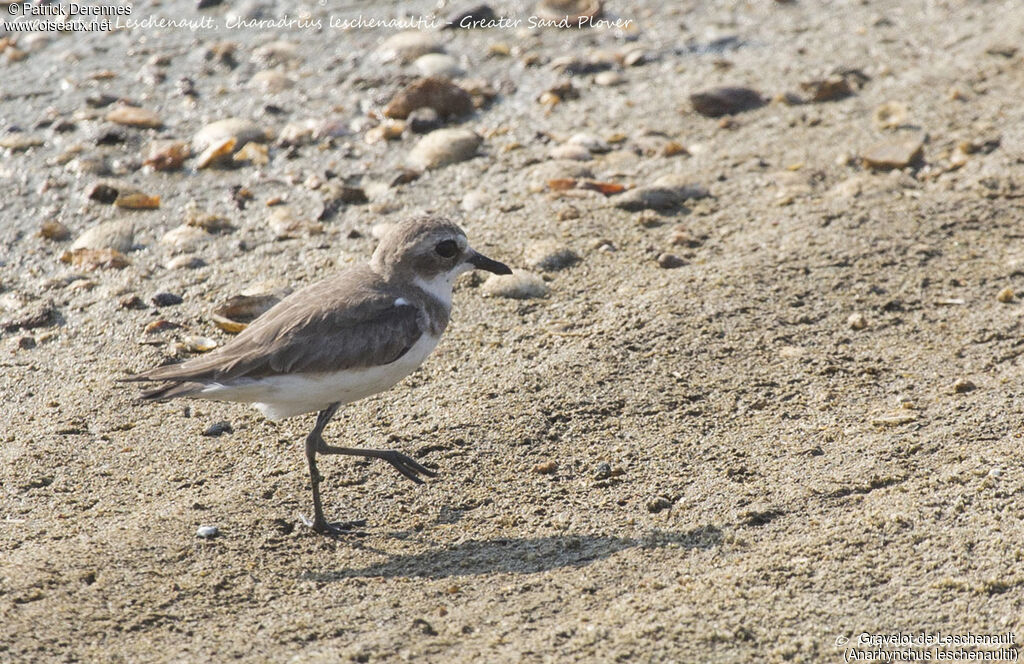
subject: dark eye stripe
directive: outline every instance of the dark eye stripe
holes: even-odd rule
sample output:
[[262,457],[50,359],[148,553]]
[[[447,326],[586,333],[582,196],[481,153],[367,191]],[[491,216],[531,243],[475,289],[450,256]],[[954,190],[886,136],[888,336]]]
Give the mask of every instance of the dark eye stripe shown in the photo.
[[458,244],[453,240],[447,240],[440,242],[436,245],[435,250],[437,254],[444,258],[453,258],[458,252]]

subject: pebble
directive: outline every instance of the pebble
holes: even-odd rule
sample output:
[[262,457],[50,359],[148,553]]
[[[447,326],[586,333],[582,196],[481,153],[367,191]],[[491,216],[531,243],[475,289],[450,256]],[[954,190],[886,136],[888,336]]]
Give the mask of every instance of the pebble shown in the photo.
[[151,299],[152,303],[158,307],[172,306],[181,304],[183,300],[182,296],[167,292],[161,292],[154,295]]
[[143,163],[157,171],[171,171],[180,169],[184,162],[191,154],[191,150],[188,144],[182,141],[172,140],[160,140],[149,143]]
[[849,82],[845,77],[837,75],[822,79],[807,81],[800,84],[802,90],[810,95],[811,101],[816,102],[824,102],[840,100],[853,94],[853,90]]
[[0,148],[4,148],[16,152],[29,150],[31,148],[44,145],[43,139],[37,136],[21,132],[16,132],[0,138]]
[[908,105],[902,102],[890,101],[880,105],[874,110],[872,118],[874,126],[878,129],[894,129],[906,123],[909,115],[909,109]]
[[647,511],[653,514],[658,513],[673,506],[673,501],[663,496],[658,496],[646,504]]
[[45,239],[56,241],[62,241],[70,238],[70,230],[62,223],[56,220],[44,220],[40,227],[39,236]]
[[159,128],[163,126],[163,122],[158,114],[152,111],[138,107],[132,106],[120,106],[111,110],[106,114],[105,119],[110,122],[121,125],[139,128]]
[[549,158],[557,160],[584,161],[588,161],[592,159],[591,151],[580,145],[567,143],[552,148],[549,153]]
[[997,294],[996,298],[999,302],[1004,303],[1009,303],[1013,301],[1015,297],[1015,292],[1010,288],[1008,287],[1003,289]]
[[280,206],[271,212],[269,220],[269,226],[276,239],[291,239],[319,235],[325,231],[322,223],[297,218],[293,209],[288,206]]
[[758,92],[750,88],[725,86],[710,89],[690,95],[690,101],[695,111],[700,114],[707,117],[718,117],[755,109],[763,106],[766,102]]
[[203,436],[212,437],[218,437],[226,433],[233,433],[234,430],[230,422],[226,421],[219,421],[212,424],[202,433]]
[[194,335],[188,335],[183,337],[182,341],[187,350],[194,352],[207,352],[217,347],[218,344],[216,340],[206,337]]
[[428,77],[415,80],[404,89],[397,93],[383,111],[384,115],[390,118],[405,119],[413,110],[426,107],[433,108],[441,118],[450,118],[470,114],[473,110],[473,102],[468,92],[446,78],[436,77]]
[[126,209],[154,209],[159,208],[161,199],[159,196],[150,195],[140,191],[132,190],[121,190],[114,202],[114,206]]
[[110,248],[98,249],[81,248],[64,252],[60,258],[61,262],[70,264],[74,267],[88,271],[93,271],[99,269],[122,269],[130,265],[130,260],[121,252]]
[[856,312],[848,316],[847,325],[852,329],[857,330],[861,330],[866,328],[868,324],[866,317],[862,313]]
[[594,83],[601,86],[610,87],[617,86],[625,83],[625,77],[617,71],[610,70],[596,74],[594,78]]
[[269,93],[279,93],[294,87],[295,82],[281,71],[274,69],[259,71],[251,77],[249,81],[250,86]]
[[865,150],[861,157],[865,166],[874,170],[889,170],[903,168],[922,160],[923,156],[923,140],[919,137],[886,140],[875,144]]
[[626,67],[633,67],[642,65],[649,61],[649,55],[642,49],[633,49],[623,55],[622,64]]
[[553,474],[557,472],[559,465],[555,460],[548,461],[536,464],[533,468],[533,472],[537,474]]
[[197,528],[196,535],[198,537],[206,539],[210,539],[215,537],[219,535],[219,529],[215,526],[201,526]]
[[440,128],[443,123],[438,113],[433,108],[427,107],[422,107],[411,112],[406,119],[406,125],[410,131],[416,134],[426,134]]
[[658,266],[664,269],[673,269],[685,266],[686,265],[686,261],[676,255],[669,253],[661,253],[657,258],[657,262]]
[[37,345],[36,339],[32,336],[27,335],[23,335],[16,338],[16,344],[19,349],[26,350],[30,350],[36,347]]
[[251,58],[253,62],[272,67],[292,63],[300,60],[297,44],[284,40],[276,40],[259,47],[254,50]]
[[557,271],[572,266],[580,260],[579,255],[570,248],[554,240],[541,240],[530,243],[524,251],[524,262],[528,267],[545,271]]
[[611,150],[611,146],[605,141],[591,134],[581,133],[577,133],[570,137],[566,144],[581,146],[593,153],[606,153]]
[[166,264],[166,268],[170,270],[187,269],[194,269],[203,267],[207,264],[202,259],[193,255],[186,254],[177,256],[169,260]]
[[134,222],[126,219],[121,219],[101,223],[89,229],[79,236],[70,247],[71,252],[81,249],[99,250],[104,249],[110,249],[120,252],[127,252],[132,248],[134,240],[135,226]]
[[606,462],[601,462],[595,469],[593,476],[595,480],[602,480],[609,479],[612,475],[612,469],[610,464]]
[[426,31],[411,30],[397,33],[385,40],[380,46],[377,51],[380,57],[385,60],[398,60],[404,63],[409,63],[426,54],[443,52],[442,46]]
[[423,170],[430,170],[467,160],[475,156],[482,142],[482,138],[473,131],[462,128],[447,128],[437,130],[423,137],[410,153],[408,157],[408,163],[411,167]]
[[701,185],[686,181],[685,176],[678,174],[668,174],[655,180],[652,185],[642,186],[624,193],[615,199],[615,206],[621,209],[631,211],[638,211],[646,209],[671,209],[681,206],[686,200],[703,198],[709,196],[708,190]]
[[513,275],[491,275],[483,284],[481,288],[484,295],[512,299],[526,299],[541,298],[547,295],[549,291],[547,284],[536,274],[520,270],[513,270]]
[[253,121],[242,118],[233,117],[216,121],[206,125],[195,134],[192,139],[193,149],[198,152],[202,152],[212,147],[222,145],[227,139],[234,139],[233,151],[239,149],[249,142],[264,143],[270,139],[270,133]]
[[424,76],[429,77],[440,77],[455,78],[464,75],[465,71],[459,66],[457,60],[453,57],[447,54],[439,53],[429,53],[418,57],[414,63],[414,67]]
[[467,212],[472,212],[485,207],[491,202],[491,195],[487,192],[480,190],[472,190],[464,195],[461,202],[461,208]]
[[970,379],[962,378],[956,381],[953,386],[954,392],[960,394],[971,392],[978,388],[976,386]]
[[187,224],[183,224],[168,231],[162,236],[160,242],[181,251],[193,251],[206,242],[211,239],[211,235],[202,228]]

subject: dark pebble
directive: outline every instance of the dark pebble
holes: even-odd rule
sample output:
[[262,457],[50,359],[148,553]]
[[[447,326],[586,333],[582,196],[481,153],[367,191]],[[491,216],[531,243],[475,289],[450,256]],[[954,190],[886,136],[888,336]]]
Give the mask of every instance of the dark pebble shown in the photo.
[[175,294],[164,292],[162,292],[152,296],[152,303],[159,307],[170,306],[181,304],[184,299],[180,296]]
[[647,503],[647,510],[651,513],[657,513],[669,508],[673,505],[673,501],[663,496],[659,496]]
[[17,343],[19,348],[26,350],[32,349],[36,347],[37,343],[34,337],[30,336],[22,336],[18,338]]
[[606,462],[601,462],[597,467],[594,474],[594,478],[598,480],[602,480],[610,478],[612,474],[612,470],[610,464]]
[[739,87],[719,87],[692,94],[690,100],[696,112],[707,117],[718,117],[755,109],[763,106],[766,102],[757,91],[749,88]]
[[103,183],[97,183],[91,187],[87,193],[87,199],[106,204],[112,204],[118,198],[119,194],[118,189]]
[[407,125],[412,132],[418,134],[425,134],[440,128],[443,124],[437,112],[433,108],[427,107],[422,107],[411,112],[407,118]]
[[219,421],[209,426],[202,434],[203,436],[212,437],[218,437],[226,433],[233,433],[233,428],[229,421]]
[[98,94],[88,96],[85,101],[88,106],[95,108],[102,108],[108,106],[118,100],[118,97],[110,94]]
[[132,294],[131,295],[127,295],[121,298],[119,302],[119,306],[124,309],[143,309],[146,305],[138,295]]
[[657,262],[659,266],[664,269],[674,269],[686,265],[686,262],[681,258],[673,254],[663,253],[658,256]]

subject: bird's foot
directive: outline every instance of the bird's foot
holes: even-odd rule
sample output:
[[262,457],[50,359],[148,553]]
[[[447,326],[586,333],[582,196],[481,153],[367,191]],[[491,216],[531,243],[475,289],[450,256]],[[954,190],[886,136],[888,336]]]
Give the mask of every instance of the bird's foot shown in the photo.
[[388,462],[404,476],[414,482],[419,484],[424,482],[418,475],[421,474],[431,477],[436,477],[438,473],[425,467],[410,457],[394,450],[388,450],[380,453],[380,458]]
[[300,519],[304,525],[310,528],[316,533],[332,537],[337,537],[345,535],[352,536],[367,536],[367,532],[360,530],[360,528],[365,527],[367,523],[366,519],[342,522],[328,522],[325,520],[310,519],[304,515],[300,515]]

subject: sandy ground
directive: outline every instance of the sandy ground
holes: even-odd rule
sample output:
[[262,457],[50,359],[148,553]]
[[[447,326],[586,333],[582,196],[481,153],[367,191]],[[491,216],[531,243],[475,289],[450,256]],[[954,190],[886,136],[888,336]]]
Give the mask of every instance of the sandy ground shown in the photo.
[[[196,10],[190,2],[137,3],[133,18],[211,16],[220,29],[150,28],[18,38],[0,58],[0,120],[6,137],[17,126],[41,144],[0,156],[0,295],[3,311],[0,435],[0,660],[15,662],[359,661],[840,661],[865,633],[1024,634],[1021,428],[1024,349],[1020,300],[1003,291],[1024,291],[1024,113],[1023,6],[997,2],[635,2],[608,1],[610,14],[634,21],[631,29],[425,31],[498,97],[459,123],[485,137],[479,156],[388,188],[418,136],[367,144],[373,114],[413,77],[411,65],[380,61],[379,46],[395,29],[224,28],[232,11],[283,15],[282,3]],[[243,406],[203,402],[143,404],[117,379],[172,357],[185,334],[228,339],[209,319],[213,309],[238,292],[300,286],[373,252],[373,227],[428,208],[452,216],[485,253],[521,268],[532,241],[556,241],[578,252],[578,264],[543,276],[551,292],[538,300],[485,297],[478,279],[461,282],[447,338],[421,369],[390,392],[347,407],[326,432],[329,440],[401,449],[441,473],[418,487],[378,464],[328,458],[321,463],[328,516],[367,520],[364,536],[331,541],[297,524],[311,506],[302,443],[313,416],[272,423]],[[246,117],[277,133],[289,122],[324,118],[356,131],[290,149],[272,144],[266,166],[160,172],[141,167],[145,146],[155,138],[186,140],[211,120]],[[585,165],[597,180],[640,186],[677,172],[712,194],[664,213],[624,212],[597,191],[550,192],[543,183],[571,166],[547,163],[549,152],[579,131],[613,142]],[[276,240],[266,200],[285,196],[296,219],[314,220],[322,197],[311,176],[367,188],[371,202],[343,206],[318,235]],[[126,268],[89,271],[59,261],[74,238],[103,221],[128,218],[136,223]],[[637,66],[618,67],[623,85],[600,87],[592,71],[570,77],[580,96],[549,107],[536,99],[568,76],[551,68],[561,55],[592,62],[638,49],[647,55]],[[178,251],[160,239],[192,210],[223,215],[233,226],[194,248],[205,267],[167,267]],[[723,121],[694,114],[687,95],[718,84],[752,86],[773,102]],[[161,116],[161,129],[121,128],[120,143],[97,144],[111,126],[87,99],[105,94],[129,99]],[[923,138],[923,159],[891,174],[866,170],[859,158],[874,142]],[[158,210],[131,211],[85,199],[91,185],[111,176],[161,198]],[[836,101],[797,104],[803,83],[839,71],[856,80],[852,95]],[[364,4],[337,10],[313,4],[287,8],[291,15],[395,17],[399,12]],[[295,85],[276,93],[249,86],[264,69],[282,70]],[[877,126],[876,108],[901,103],[907,115],[894,129]],[[38,237],[45,220],[59,220],[72,231],[67,241]],[[533,4],[494,2],[502,15],[529,17]],[[147,304],[160,291],[183,296],[176,307]],[[182,327],[149,335],[144,328],[160,318]],[[254,194],[244,210],[231,197],[238,185]],[[230,421],[233,434],[202,436],[218,421]],[[429,15],[434,4],[409,3],[407,15]],[[134,293],[148,305],[137,310],[118,304]],[[80,164],[103,157],[112,176]],[[213,540],[195,537],[201,524],[220,529]],[[663,252],[681,259],[675,270],[658,265]],[[688,152],[666,155],[673,140]]]

